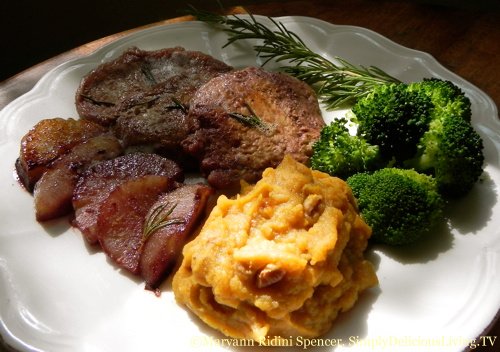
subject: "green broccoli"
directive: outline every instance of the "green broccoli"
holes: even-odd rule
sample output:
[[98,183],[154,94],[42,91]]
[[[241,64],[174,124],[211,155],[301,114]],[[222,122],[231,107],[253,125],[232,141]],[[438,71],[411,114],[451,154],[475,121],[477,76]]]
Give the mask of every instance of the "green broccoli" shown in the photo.
[[426,78],[423,80],[418,82],[414,82],[408,85],[408,90],[414,92],[426,95],[430,98],[433,106],[432,117],[438,117],[444,114],[460,117],[469,122],[471,121],[471,102],[461,89],[450,81],[434,78]]
[[409,85],[409,90],[418,91],[430,97],[434,107],[431,113],[431,121],[428,128],[417,145],[417,152],[415,156],[404,161],[405,167],[414,168],[418,171],[434,175],[437,181],[439,190],[445,197],[459,197],[468,193],[479,178],[483,171],[483,164],[484,160],[482,139],[471,124],[471,106],[470,101],[460,89],[450,82],[437,79],[426,79],[426,80]]
[[380,153],[387,163],[392,157],[392,165],[405,168],[413,168],[417,171],[435,176],[439,191],[446,197],[460,197],[469,192],[482,173],[484,160],[482,139],[471,124],[471,103],[463,91],[452,82],[435,78],[431,78],[409,84],[395,83],[376,86],[370,94],[358,100],[352,109],[359,126],[357,134],[369,143],[380,147]]
[[470,123],[454,115],[444,115],[431,121],[429,129],[424,135],[419,143],[419,153],[412,159],[405,161],[405,166],[435,176],[440,193],[448,198],[459,197],[468,193],[479,178],[483,171],[484,156],[482,151],[483,147],[482,139]]
[[344,117],[333,121],[330,125],[324,127],[321,132],[320,137],[313,145],[313,153],[311,159],[311,166],[312,168],[344,179],[356,173],[373,170],[382,167],[382,161],[379,151],[379,147],[368,143],[360,137],[351,135],[347,127],[348,121]]
[[436,180],[431,176],[419,173],[411,169],[384,168],[371,173],[358,173],[348,178],[347,182],[350,186],[357,201],[361,216],[372,229],[372,241],[393,245],[403,245],[417,242],[436,226],[441,217],[444,202],[437,190]]
[[352,108],[351,120],[359,125],[356,136],[351,136],[347,131],[345,119],[341,122],[326,126],[318,142],[313,145],[312,167],[342,178],[346,178],[356,173],[389,166],[412,169],[435,177],[439,191],[446,198],[460,197],[468,193],[482,174],[484,160],[482,139],[471,123],[471,103],[463,91],[452,82],[434,78],[408,84],[402,83],[391,83],[375,86],[370,93],[358,99]]
[[422,94],[417,90],[410,90],[405,83],[391,83],[377,86],[367,95],[358,100],[352,108],[354,114],[359,125],[357,134],[362,137],[370,144],[378,145],[382,156],[386,159],[404,160],[413,156],[417,150],[417,143],[427,129],[431,117],[432,101],[426,94]]

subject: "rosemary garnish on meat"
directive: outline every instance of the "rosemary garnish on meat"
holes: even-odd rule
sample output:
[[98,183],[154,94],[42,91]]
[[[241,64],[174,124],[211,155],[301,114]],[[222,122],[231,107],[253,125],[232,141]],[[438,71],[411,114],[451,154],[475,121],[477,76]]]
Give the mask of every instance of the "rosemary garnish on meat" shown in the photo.
[[141,66],[141,71],[147,80],[151,85],[153,85],[157,84],[157,82],[151,70],[151,68],[149,64],[146,63]]
[[92,103],[97,105],[108,106],[114,106],[115,104],[111,102],[103,101],[102,101],[95,99],[88,95],[80,94],[81,97],[86,100]]
[[166,108],[173,109],[178,109],[182,111],[183,113],[187,113],[189,108],[179,100],[173,96],[172,101],[174,103]]
[[232,112],[228,114],[228,115],[244,125],[251,127],[263,128],[264,126],[261,119],[258,117],[254,115],[244,115],[240,113]]
[[254,15],[249,14],[249,19],[236,15],[224,16],[191,8],[188,12],[201,21],[214,24],[222,25],[222,29],[228,34],[229,38],[224,47],[241,40],[259,40],[253,47],[259,57],[265,59],[263,66],[271,60],[285,64],[283,71],[304,81],[313,87],[316,91],[320,100],[331,110],[352,103],[359,98],[369,93],[375,85],[400,81],[375,66],[367,66],[355,65],[335,55],[333,62],[308,48],[299,36],[285,27],[282,23],[268,17],[268,19],[276,29],[270,29],[258,21]]
[[270,126],[263,121],[254,111],[250,105],[247,102],[245,105],[251,114],[245,115],[240,113],[232,112],[228,113],[228,115],[242,124],[252,128],[256,128],[264,132],[268,132],[271,130]]
[[169,217],[172,213],[177,205],[177,204],[169,205],[171,204],[167,202],[158,206],[154,208],[150,214],[146,219],[144,223],[143,230],[143,242],[145,242],[149,237],[151,235],[157,231],[167,226],[175,224],[180,224],[185,223],[183,219],[174,218],[169,220]]

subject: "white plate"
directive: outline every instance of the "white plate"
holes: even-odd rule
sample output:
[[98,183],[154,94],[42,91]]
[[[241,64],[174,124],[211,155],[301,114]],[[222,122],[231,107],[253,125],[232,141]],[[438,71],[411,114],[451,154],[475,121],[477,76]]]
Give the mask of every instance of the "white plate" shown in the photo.
[[[35,221],[32,196],[21,189],[14,177],[14,163],[19,151],[19,140],[38,120],[55,116],[75,118],[74,92],[82,76],[103,61],[113,58],[132,45],[145,49],[179,46],[205,52],[236,67],[259,64],[249,46],[242,44],[221,49],[226,39],[224,34],[202,23],[190,22],[147,29],[112,43],[85,58],[65,63],[44,76],[32,90],[3,109],[0,114],[0,203],[0,332],[7,343],[20,350],[73,351],[225,350],[224,344],[239,342],[233,340],[221,341],[222,336],[201,324],[198,320],[176,304],[168,281],[160,298],[145,290],[143,283],[118,270],[102,253],[86,246],[81,236],[69,227],[66,218],[43,226]],[[336,351],[382,350],[391,348],[398,351],[460,351],[472,339],[481,334],[497,313],[500,306],[500,214],[499,198],[500,174],[500,125],[496,108],[491,99],[477,88],[444,68],[429,55],[402,47],[371,31],[356,27],[335,25],[306,17],[283,17],[278,19],[304,39],[311,48],[330,58],[335,54],[359,64],[377,66],[406,82],[432,76],[453,81],[463,89],[472,101],[473,123],[484,139],[486,166],[482,180],[467,197],[449,208],[451,228],[435,234],[435,238],[407,251],[377,247],[370,250],[368,256],[376,266],[381,286],[365,293],[354,309],[341,317],[333,329],[315,343],[332,344],[335,339],[343,339]],[[300,341],[291,341],[301,350]],[[329,120],[334,114],[325,114]]]

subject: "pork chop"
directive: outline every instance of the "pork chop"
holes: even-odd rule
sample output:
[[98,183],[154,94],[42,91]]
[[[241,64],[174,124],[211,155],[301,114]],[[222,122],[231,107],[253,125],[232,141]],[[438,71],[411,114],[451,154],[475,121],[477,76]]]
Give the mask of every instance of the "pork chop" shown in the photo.
[[192,158],[185,154],[180,145],[181,141],[188,135],[187,113],[190,99],[196,88],[192,81],[181,75],[171,78],[155,90],[144,92],[139,92],[123,100],[117,107],[117,119],[114,128],[114,132],[123,142],[126,147],[146,147],[151,150],[177,162],[186,169],[192,169]]
[[[176,97],[185,104],[189,99],[183,94],[189,94],[191,90],[196,88],[221,73],[228,71],[232,68],[210,56],[197,51],[188,51],[180,47],[162,49],[153,51],[145,51],[132,46],[116,59],[100,65],[83,78],[76,92],[76,107],[80,117],[96,121],[104,125],[112,125],[120,115],[125,115],[129,118],[140,114],[139,109],[144,107],[141,96],[150,91],[160,95],[162,91],[170,94],[168,89],[163,89],[162,85],[171,86],[170,80],[178,76],[183,76],[182,88],[183,92]],[[139,102],[130,104],[136,100]]]
[[257,181],[265,168],[277,166],[287,153],[300,163],[307,163],[312,153],[312,143],[319,138],[320,132],[325,124],[321,114],[318,101],[314,92],[307,84],[286,74],[269,72],[259,68],[250,67],[245,69],[224,74],[213,79],[199,89],[191,101],[189,113],[190,134],[182,143],[185,152],[199,159],[201,171],[207,178],[210,185],[219,189],[237,185],[241,179],[251,183]]

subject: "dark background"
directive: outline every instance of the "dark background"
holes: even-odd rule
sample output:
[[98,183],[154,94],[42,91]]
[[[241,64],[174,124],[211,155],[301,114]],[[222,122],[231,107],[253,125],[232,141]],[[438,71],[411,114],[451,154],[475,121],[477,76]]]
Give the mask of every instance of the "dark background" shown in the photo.
[[[204,9],[210,10],[219,8],[217,1],[189,0],[82,0],[75,1],[67,0],[40,0],[36,1],[16,0],[0,0],[0,21],[2,40],[0,47],[2,51],[0,81],[5,79],[35,64],[78,46],[108,35],[177,16],[182,15],[188,4]],[[223,0],[224,6],[245,5],[256,1],[234,0]]]
[[[77,1],[45,0],[32,1],[20,0],[0,0],[1,59],[0,82],[27,68],[68,50],[108,35],[166,19],[180,16],[189,3],[201,9],[214,10],[220,7],[217,0],[144,0],[81,0]],[[500,0],[430,0],[421,2],[433,3],[437,6],[454,7],[469,7],[474,10],[483,9],[491,10],[500,8]],[[285,8],[287,1],[271,0],[221,0],[224,7],[262,3],[282,3]],[[330,0],[326,3],[342,3],[350,0]]]

